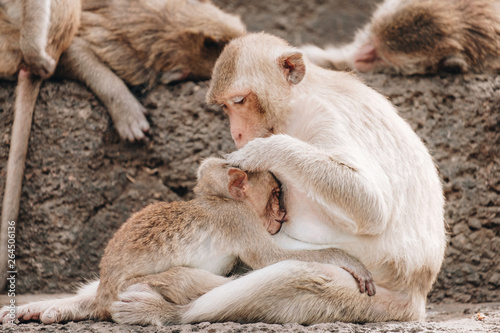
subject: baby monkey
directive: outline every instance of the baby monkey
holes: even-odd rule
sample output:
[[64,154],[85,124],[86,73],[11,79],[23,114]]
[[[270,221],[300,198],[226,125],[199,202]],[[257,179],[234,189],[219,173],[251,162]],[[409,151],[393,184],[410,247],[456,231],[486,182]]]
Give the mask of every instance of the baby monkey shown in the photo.
[[[100,264],[100,279],[83,287],[76,296],[64,299],[37,302],[18,307],[16,317],[21,320],[40,320],[45,323],[93,318],[121,322],[134,322],[164,324],[174,324],[179,323],[185,305],[211,290],[233,279],[224,277],[240,262],[255,270],[288,259],[331,264],[342,267],[353,276],[361,292],[370,296],[375,294],[375,286],[370,272],[358,261],[341,250],[332,248],[317,250],[287,250],[279,248],[270,235],[278,232],[286,214],[282,205],[280,185],[270,172],[248,172],[229,166],[224,159],[210,158],[203,162],[198,171],[198,183],[194,190],[198,197],[188,202],[156,203],[148,206],[133,215],[116,233],[109,243]],[[123,311],[122,305],[131,297],[141,297],[142,294],[150,308],[142,307],[135,312]],[[8,309],[4,308],[0,313],[0,320],[6,321]]]

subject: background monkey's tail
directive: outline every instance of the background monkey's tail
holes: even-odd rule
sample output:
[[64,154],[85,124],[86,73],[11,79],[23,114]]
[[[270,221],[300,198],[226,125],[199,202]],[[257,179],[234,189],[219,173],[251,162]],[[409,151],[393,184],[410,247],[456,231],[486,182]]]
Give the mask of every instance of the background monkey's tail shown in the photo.
[[7,271],[15,271],[15,261],[9,262],[9,256],[8,249],[14,249],[14,247],[8,247],[8,245],[15,245],[15,240],[8,244],[9,236],[9,230],[14,230],[14,228],[9,229],[9,227],[15,227],[17,223],[23,176],[24,176],[25,162],[31,128],[33,113],[36,101],[40,89],[42,78],[33,77],[28,71],[22,69],[19,73],[14,110],[14,119],[12,128],[9,155],[8,159],[5,190],[3,200],[0,230],[0,291],[5,289]]

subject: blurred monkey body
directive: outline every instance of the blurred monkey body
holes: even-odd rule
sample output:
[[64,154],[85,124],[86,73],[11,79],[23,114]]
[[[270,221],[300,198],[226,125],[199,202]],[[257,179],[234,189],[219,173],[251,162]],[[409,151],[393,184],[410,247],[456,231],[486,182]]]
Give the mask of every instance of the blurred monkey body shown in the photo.
[[7,270],[7,226],[10,221],[17,222],[26,158],[34,108],[42,81],[52,75],[63,51],[68,48],[78,28],[80,21],[81,4],[79,0],[33,0],[11,1],[0,0],[0,79],[15,79],[17,74],[17,83],[14,107],[14,119],[11,133],[10,146],[2,208],[0,235],[0,289],[3,289],[6,279],[4,275]]
[[[98,319],[112,319],[119,323],[164,324],[178,324],[191,302],[207,292],[232,280],[223,276],[228,274],[238,261],[254,269],[259,269],[283,260],[290,259],[331,264],[352,274],[350,283],[369,295],[375,295],[375,288],[369,272],[357,260],[337,249],[298,251],[280,249],[269,235],[278,231],[274,224],[283,218],[284,213],[279,204],[279,185],[269,172],[246,172],[229,166],[224,159],[209,158],[203,162],[198,172],[198,183],[195,189],[197,198],[187,202],[159,203],[150,205],[133,215],[116,233],[107,246],[100,265],[100,280],[87,284],[74,296],[69,298],[31,303],[17,308],[17,315],[20,320],[40,320],[45,323],[93,318]],[[129,298],[149,302],[146,306],[131,313],[126,309]],[[5,308],[0,311],[0,320],[5,320],[8,312]]]
[[53,74],[62,52],[68,48],[80,24],[81,5],[79,0],[72,1],[62,0],[28,0],[16,1],[0,0],[0,49],[2,57],[0,61],[0,79],[15,79],[18,72],[23,68],[35,76],[46,78]]
[[126,86],[139,86],[144,90],[151,89],[158,81],[165,84],[184,79],[210,79],[213,66],[224,45],[232,39],[245,34],[245,28],[239,17],[225,13],[208,1],[188,0],[117,0],[98,1],[90,0],[84,2],[81,27],[74,42],[63,57],[59,73],[63,76],[73,78],[85,83],[100,99],[107,108],[121,138],[131,141],[144,139],[150,128],[144,114],[145,109],[130,92]]
[[313,46],[307,46],[303,48],[312,61],[319,65],[339,70],[354,69],[361,72],[382,72],[410,74],[434,73],[439,71],[466,72],[500,71],[500,2],[492,0],[386,0],[378,7],[369,23],[357,33],[352,43],[341,47],[328,47],[324,50]]

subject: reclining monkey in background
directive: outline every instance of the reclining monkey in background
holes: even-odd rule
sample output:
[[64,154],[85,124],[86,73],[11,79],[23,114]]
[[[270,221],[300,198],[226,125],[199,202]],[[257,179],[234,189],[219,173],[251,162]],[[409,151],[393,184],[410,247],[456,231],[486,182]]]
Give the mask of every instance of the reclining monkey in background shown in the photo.
[[215,62],[226,43],[232,39],[243,35],[247,31],[239,17],[224,12],[208,1],[201,0],[89,0],[84,2],[80,29],[69,49],[63,54],[58,71],[64,78],[71,78],[85,83],[105,105],[121,138],[129,141],[142,140],[150,128],[145,116],[145,109],[128,89],[126,85],[150,88],[158,82],[165,84],[184,79],[209,79]]
[[500,71],[500,2],[496,0],[385,0],[375,11],[370,22],[357,33],[352,43],[338,47],[328,47],[323,50],[315,46],[305,46],[301,48],[315,64],[325,67],[340,70],[356,70],[360,72],[380,72],[399,73],[408,75],[415,74],[435,73],[440,70],[463,73],[467,72]]

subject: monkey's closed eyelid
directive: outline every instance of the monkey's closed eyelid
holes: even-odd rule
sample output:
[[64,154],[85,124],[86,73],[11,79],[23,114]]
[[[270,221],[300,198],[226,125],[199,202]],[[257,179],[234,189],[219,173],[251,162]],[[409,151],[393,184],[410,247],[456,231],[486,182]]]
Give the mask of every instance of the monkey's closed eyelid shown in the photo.
[[243,104],[246,100],[246,96],[238,96],[232,99],[232,101],[233,103],[238,104]]

